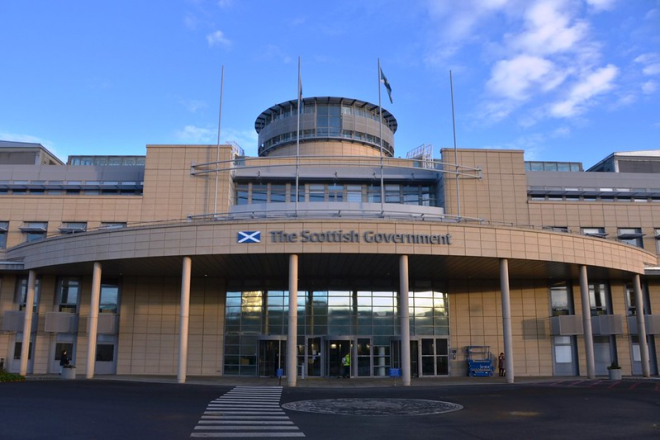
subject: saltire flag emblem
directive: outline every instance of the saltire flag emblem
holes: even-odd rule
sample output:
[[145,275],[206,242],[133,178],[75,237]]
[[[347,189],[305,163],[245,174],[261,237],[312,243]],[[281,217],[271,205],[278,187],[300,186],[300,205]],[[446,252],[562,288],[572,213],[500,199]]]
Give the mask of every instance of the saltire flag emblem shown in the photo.
[[384,85],[387,90],[389,99],[392,104],[393,104],[392,95],[392,91],[391,86],[389,82],[381,69],[380,71],[381,77],[381,81]]
[[242,232],[238,232],[238,243],[260,243],[261,239],[261,232],[259,231],[240,231]]

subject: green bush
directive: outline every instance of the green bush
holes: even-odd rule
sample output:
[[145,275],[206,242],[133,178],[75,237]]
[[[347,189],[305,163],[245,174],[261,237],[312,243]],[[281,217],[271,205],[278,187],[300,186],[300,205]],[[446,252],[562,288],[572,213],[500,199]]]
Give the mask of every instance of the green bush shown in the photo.
[[14,373],[0,372],[0,382],[19,382],[25,381],[25,377]]

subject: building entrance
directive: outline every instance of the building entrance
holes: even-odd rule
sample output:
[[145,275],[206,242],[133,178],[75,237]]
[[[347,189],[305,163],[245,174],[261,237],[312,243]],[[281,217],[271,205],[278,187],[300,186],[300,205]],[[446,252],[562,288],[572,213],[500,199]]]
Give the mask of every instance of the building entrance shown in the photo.
[[286,349],[287,341],[283,340],[261,340],[259,343],[258,372],[259,376],[272,377],[277,377],[277,369],[282,369],[285,376],[286,374]]
[[351,359],[351,363],[349,375],[352,376],[352,372],[354,367],[353,363],[358,360],[354,358],[352,351],[352,340],[329,340],[327,346],[328,347],[327,354],[327,369],[329,377],[341,377],[344,375],[344,371],[342,363],[342,358],[349,353]]

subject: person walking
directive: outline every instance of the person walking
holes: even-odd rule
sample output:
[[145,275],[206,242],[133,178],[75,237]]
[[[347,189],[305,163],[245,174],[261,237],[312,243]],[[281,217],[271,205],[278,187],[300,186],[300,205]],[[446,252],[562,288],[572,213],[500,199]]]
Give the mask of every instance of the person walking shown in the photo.
[[505,376],[505,358],[504,353],[500,353],[498,360],[499,376]]
[[350,354],[348,353],[342,358],[343,374],[343,378],[350,378]]
[[63,368],[69,366],[70,362],[70,360],[65,349],[61,352],[60,359],[60,372],[59,374],[61,375],[63,371]]

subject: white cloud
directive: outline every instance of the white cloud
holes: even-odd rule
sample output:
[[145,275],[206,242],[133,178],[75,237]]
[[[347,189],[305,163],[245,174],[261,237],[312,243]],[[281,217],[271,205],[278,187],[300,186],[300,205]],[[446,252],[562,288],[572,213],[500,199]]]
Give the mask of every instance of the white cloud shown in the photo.
[[642,84],[642,90],[644,94],[651,94],[655,93],[658,89],[658,83],[654,81],[651,80],[646,82]]
[[660,53],[645,53],[635,58],[635,62],[644,65],[642,72],[646,75],[651,76],[660,74]]
[[38,137],[30,135],[19,134],[6,132],[0,132],[0,140],[18,142],[33,143],[37,143],[41,144],[45,147],[48,142]]
[[426,7],[429,14],[432,19],[442,23],[441,31],[443,39],[451,41],[461,40],[471,35],[473,30],[481,20],[490,15],[506,8],[517,2],[514,0],[463,0],[459,2],[454,2],[431,0],[426,0]]
[[595,10],[598,11],[610,10],[613,9],[614,5],[617,1],[618,0],[586,0],[586,3]]
[[254,129],[246,130],[237,130],[230,128],[222,130],[221,138],[224,143],[228,141],[236,143],[245,150],[246,154],[256,156],[257,154],[258,135]]
[[571,128],[566,126],[562,126],[554,130],[551,135],[552,138],[561,138],[568,137],[571,133]]
[[286,64],[292,63],[293,59],[290,55],[286,54],[278,45],[268,44],[262,48],[261,52],[258,56],[258,59],[262,60],[279,59]]
[[210,47],[217,46],[222,46],[226,48],[231,47],[231,41],[225,37],[222,31],[217,30],[205,36]]
[[179,100],[179,103],[188,111],[192,113],[196,113],[198,111],[207,107],[207,105],[204,101],[196,100],[185,100],[181,99],[183,100]]
[[556,69],[555,65],[551,61],[538,57],[526,55],[522,55],[513,59],[500,61],[493,67],[491,76],[486,85],[489,90],[495,94],[509,99],[520,100],[526,100],[532,90],[541,89],[545,91],[554,89],[564,80],[565,75]]
[[554,0],[543,0],[536,3],[525,12],[525,31],[517,35],[510,36],[510,43],[513,48],[527,53],[538,54],[549,54],[570,51],[587,36],[588,25],[582,21],[573,21],[570,12],[566,11],[565,2]]
[[21,134],[0,131],[0,140],[17,142],[32,143],[36,143],[40,144],[46,148],[57,157],[60,157],[54,146],[54,144],[50,141],[36,136]]
[[613,83],[620,70],[615,66],[610,64],[587,75],[571,89],[566,99],[551,106],[550,111],[551,115],[559,118],[574,116],[583,112],[589,105],[592,98],[613,89]]
[[[175,136],[179,142],[191,144],[216,144],[218,137],[217,128],[208,128],[191,125],[186,125],[183,129],[176,131]],[[258,134],[253,130],[235,130],[231,128],[222,129],[221,136],[221,143],[234,142],[244,149],[249,154],[256,156],[257,152]]]
[[185,27],[191,30],[195,30],[197,27],[199,23],[199,21],[195,15],[191,13],[187,13],[184,18],[184,23]]
[[217,142],[217,130],[198,127],[191,125],[186,125],[183,129],[176,132],[175,135],[179,141],[192,144],[205,144]]

